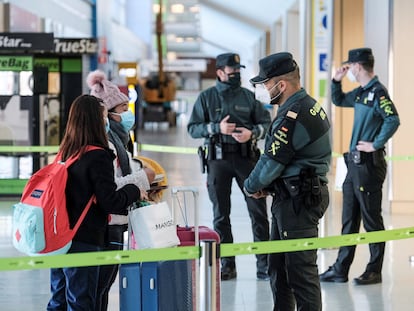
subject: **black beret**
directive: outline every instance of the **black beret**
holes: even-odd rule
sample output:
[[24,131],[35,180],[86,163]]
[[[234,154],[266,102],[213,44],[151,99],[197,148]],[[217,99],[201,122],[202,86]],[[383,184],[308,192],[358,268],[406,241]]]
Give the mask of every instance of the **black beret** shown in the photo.
[[297,67],[296,63],[293,59],[292,54],[288,52],[282,52],[270,55],[264,58],[259,61],[259,66],[260,68],[259,75],[249,80],[253,84],[258,84],[263,83],[267,81],[271,78],[276,76],[280,76],[287,73],[294,71]]
[[371,61],[375,60],[374,59],[374,57],[370,48],[357,48],[359,49],[354,49],[349,51],[348,54],[348,60],[347,60],[342,64],[353,63],[363,63]]
[[241,67],[245,68],[245,66],[240,64],[240,58],[238,54],[234,53],[223,53],[225,54],[221,54],[216,57],[216,68],[221,68],[227,66],[235,68],[239,68]]

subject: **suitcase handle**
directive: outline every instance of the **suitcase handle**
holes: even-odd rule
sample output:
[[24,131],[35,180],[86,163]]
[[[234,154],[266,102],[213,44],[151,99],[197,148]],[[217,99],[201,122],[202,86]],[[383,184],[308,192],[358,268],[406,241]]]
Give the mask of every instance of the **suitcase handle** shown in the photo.
[[[178,194],[183,191],[184,201],[185,199],[185,193],[187,192],[192,193],[194,202],[194,224],[195,242],[195,246],[200,247],[199,234],[199,224],[198,197],[199,193],[197,187],[187,186],[180,186],[171,188],[172,200],[172,213],[175,217],[175,203],[179,203],[179,199]],[[199,258],[195,260],[196,265],[195,272],[195,281],[196,287],[195,285],[196,309],[194,310],[199,310],[200,286],[200,260]],[[186,223],[187,227],[188,227],[188,222]]]
[[[175,205],[177,201],[179,204],[179,199],[178,194],[181,193],[179,192],[184,193],[184,198],[185,200],[185,193],[190,193],[193,195],[194,205],[194,219],[195,241],[195,245],[199,247],[199,219],[198,200],[198,196],[199,192],[197,188],[192,186],[176,186],[171,188],[172,198],[172,214],[175,215]],[[188,223],[186,223],[187,228],[188,227]],[[182,210],[181,208],[181,212],[183,212]]]
[[177,194],[179,192],[190,192],[194,193],[198,195],[198,189],[196,187],[188,186],[177,186],[172,188],[171,190],[172,194]]

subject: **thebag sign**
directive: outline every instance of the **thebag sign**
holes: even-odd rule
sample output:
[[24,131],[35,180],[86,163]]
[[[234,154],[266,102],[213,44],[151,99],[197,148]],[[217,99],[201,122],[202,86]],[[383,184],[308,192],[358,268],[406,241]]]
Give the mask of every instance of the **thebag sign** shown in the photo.
[[6,55],[4,56],[0,56],[0,71],[13,71],[17,72],[26,71],[32,71],[33,69],[33,58],[30,56],[20,56]]
[[12,51],[10,50],[29,51],[53,51],[53,33],[0,33],[0,50],[5,50]]
[[97,39],[93,38],[54,38],[54,52],[58,54],[73,54],[77,55],[84,54],[94,54],[98,53],[98,43]]

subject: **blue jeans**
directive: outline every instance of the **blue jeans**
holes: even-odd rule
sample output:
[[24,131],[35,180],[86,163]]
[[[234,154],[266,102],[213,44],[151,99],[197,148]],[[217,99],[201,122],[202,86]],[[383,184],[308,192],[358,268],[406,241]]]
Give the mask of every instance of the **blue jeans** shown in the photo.
[[[99,267],[99,279],[97,289],[97,296],[96,300],[95,311],[104,311],[108,310],[108,298],[110,289],[116,278],[119,269],[119,265],[103,265]],[[127,229],[127,225],[109,225],[107,228],[107,235],[109,243],[103,250],[123,250],[124,233]]]
[[[89,311],[94,310],[95,306],[98,279],[99,275],[99,266],[89,266],[85,267],[59,268],[51,268],[50,281],[52,296],[47,306],[47,311]],[[98,246],[74,241],[68,253],[92,252],[101,250]]]

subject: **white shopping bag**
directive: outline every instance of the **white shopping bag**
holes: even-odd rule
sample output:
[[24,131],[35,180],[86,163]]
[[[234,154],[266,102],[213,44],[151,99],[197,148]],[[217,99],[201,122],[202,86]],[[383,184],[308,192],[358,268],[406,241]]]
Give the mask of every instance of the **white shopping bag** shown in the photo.
[[173,220],[170,208],[166,202],[160,202],[136,208],[129,212],[130,222],[132,228],[132,232],[138,249],[172,247],[181,244],[177,235],[176,226]]

